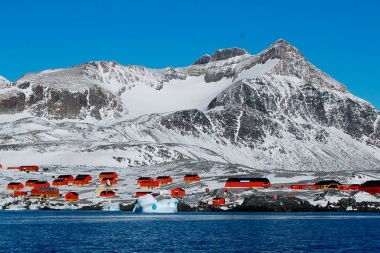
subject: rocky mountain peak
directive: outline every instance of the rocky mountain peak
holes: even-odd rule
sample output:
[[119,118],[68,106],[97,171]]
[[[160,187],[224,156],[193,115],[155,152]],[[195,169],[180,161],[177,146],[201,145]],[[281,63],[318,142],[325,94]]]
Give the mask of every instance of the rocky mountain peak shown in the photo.
[[211,57],[211,61],[216,62],[214,61],[219,61],[228,59],[234,57],[246,54],[248,54],[248,52],[244,49],[233,47],[235,48],[222,49],[218,50],[213,53]]
[[260,54],[260,56],[265,58],[266,60],[271,59],[278,59],[287,61],[304,60],[304,57],[302,53],[296,48],[288,42],[283,39],[279,39]]
[[201,65],[209,63],[211,60],[211,56],[209,54],[205,54],[207,55],[204,55],[196,60],[193,64],[194,65]]

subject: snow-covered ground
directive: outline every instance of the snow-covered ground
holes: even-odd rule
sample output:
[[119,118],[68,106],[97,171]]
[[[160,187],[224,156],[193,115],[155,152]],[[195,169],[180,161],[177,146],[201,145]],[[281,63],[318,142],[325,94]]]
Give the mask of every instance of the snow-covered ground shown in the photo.
[[[319,172],[292,172],[284,171],[276,173],[265,171],[261,171],[238,165],[212,162],[192,163],[183,162],[174,164],[165,164],[158,166],[124,167],[102,167],[80,166],[69,167],[57,166],[41,166],[41,171],[27,173],[14,170],[0,169],[0,207],[5,205],[10,210],[20,210],[25,209],[25,203],[17,204],[12,204],[17,199],[10,196],[13,191],[7,190],[7,184],[11,182],[25,182],[30,179],[46,180],[51,183],[58,175],[69,174],[75,176],[79,174],[91,174],[94,180],[87,186],[63,186],[59,188],[62,197],[50,200],[45,203],[37,200],[31,200],[32,204],[29,209],[39,209],[45,206],[56,209],[77,209],[87,206],[94,206],[99,205],[104,210],[119,210],[119,204],[127,205],[135,203],[136,199],[134,196],[137,191],[150,191],[159,194],[158,199],[169,198],[171,189],[177,187],[182,188],[186,191],[186,195],[181,197],[181,201],[195,207],[202,203],[211,204],[214,197],[221,196],[226,197],[226,203],[229,207],[243,203],[245,197],[252,194],[280,196],[295,196],[307,200],[313,205],[325,206],[329,203],[337,203],[341,198],[353,197],[357,201],[380,202],[379,198],[364,192],[341,192],[337,194],[326,194],[319,190],[290,190],[289,185],[296,183],[314,183],[323,179],[334,179],[344,184],[351,184],[362,183],[368,180],[380,179],[380,174],[372,171],[323,173]],[[271,181],[272,187],[267,189],[260,189],[233,190],[228,193],[224,192],[224,186],[228,177],[266,177]],[[173,184],[163,186],[153,189],[140,189],[136,179],[143,176],[155,178],[159,176],[172,176]],[[103,171],[113,171],[119,174],[118,185],[110,187],[101,186],[98,176]],[[201,178],[201,182],[189,184],[183,182],[183,175],[196,172]],[[79,201],[74,204],[66,203],[64,199],[65,194],[71,190],[79,193]],[[116,197],[106,199],[98,196],[101,189],[113,189],[116,193]],[[28,187],[23,190],[30,190]]]

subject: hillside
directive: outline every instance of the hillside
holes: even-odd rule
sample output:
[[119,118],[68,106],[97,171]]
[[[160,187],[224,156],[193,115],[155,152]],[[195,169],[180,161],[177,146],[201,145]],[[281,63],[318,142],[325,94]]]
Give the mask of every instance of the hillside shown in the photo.
[[186,162],[199,163],[204,161],[243,166],[253,171],[261,170],[272,171],[312,171],[373,170],[379,168],[380,152],[380,114],[371,104],[351,94],[345,86],[332,78],[307,61],[301,52],[284,40],[279,40],[261,52],[253,56],[243,49],[235,48],[218,50],[212,54],[200,57],[190,66],[181,68],[149,69],[142,66],[123,66],[115,62],[91,62],[65,69],[58,69],[26,74],[14,83],[0,79],[0,162],[5,166],[24,164],[37,164],[47,166],[103,166],[119,168],[162,165]]

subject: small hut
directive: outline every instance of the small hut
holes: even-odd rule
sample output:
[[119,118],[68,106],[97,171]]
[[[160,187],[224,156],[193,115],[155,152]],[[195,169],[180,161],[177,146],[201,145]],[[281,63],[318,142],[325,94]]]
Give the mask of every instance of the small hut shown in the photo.
[[79,194],[75,192],[67,192],[65,195],[65,200],[69,202],[73,202],[79,200]]
[[173,188],[171,191],[171,196],[175,197],[179,197],[185,195],[185,190],[181,188]]

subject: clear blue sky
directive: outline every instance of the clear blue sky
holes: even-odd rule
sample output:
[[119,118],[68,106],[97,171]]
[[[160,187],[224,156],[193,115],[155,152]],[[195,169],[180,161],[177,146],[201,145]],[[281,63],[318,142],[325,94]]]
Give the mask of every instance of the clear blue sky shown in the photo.
[[40,71],[47,69],[68,67],[90,61],[105,60],[113,60],[125,65],[143,65],[150,68],[181,67],[191,65],[198,57],[221,48],[238,47],[244,48],[252,54],[258,53],[280,38],[285,39],[303,52],[307,59],[319,68],[347,86],[352,93],[370,102],[380,110],[380,1],[372,0],[351,1],[347,0],[320,0],[316,1],[274,0],[211,1],[201,0],[166,0],[138,1],[60,0],[34,1],[2,0],[0,4],[0,75],[13,82],[26,73]]

